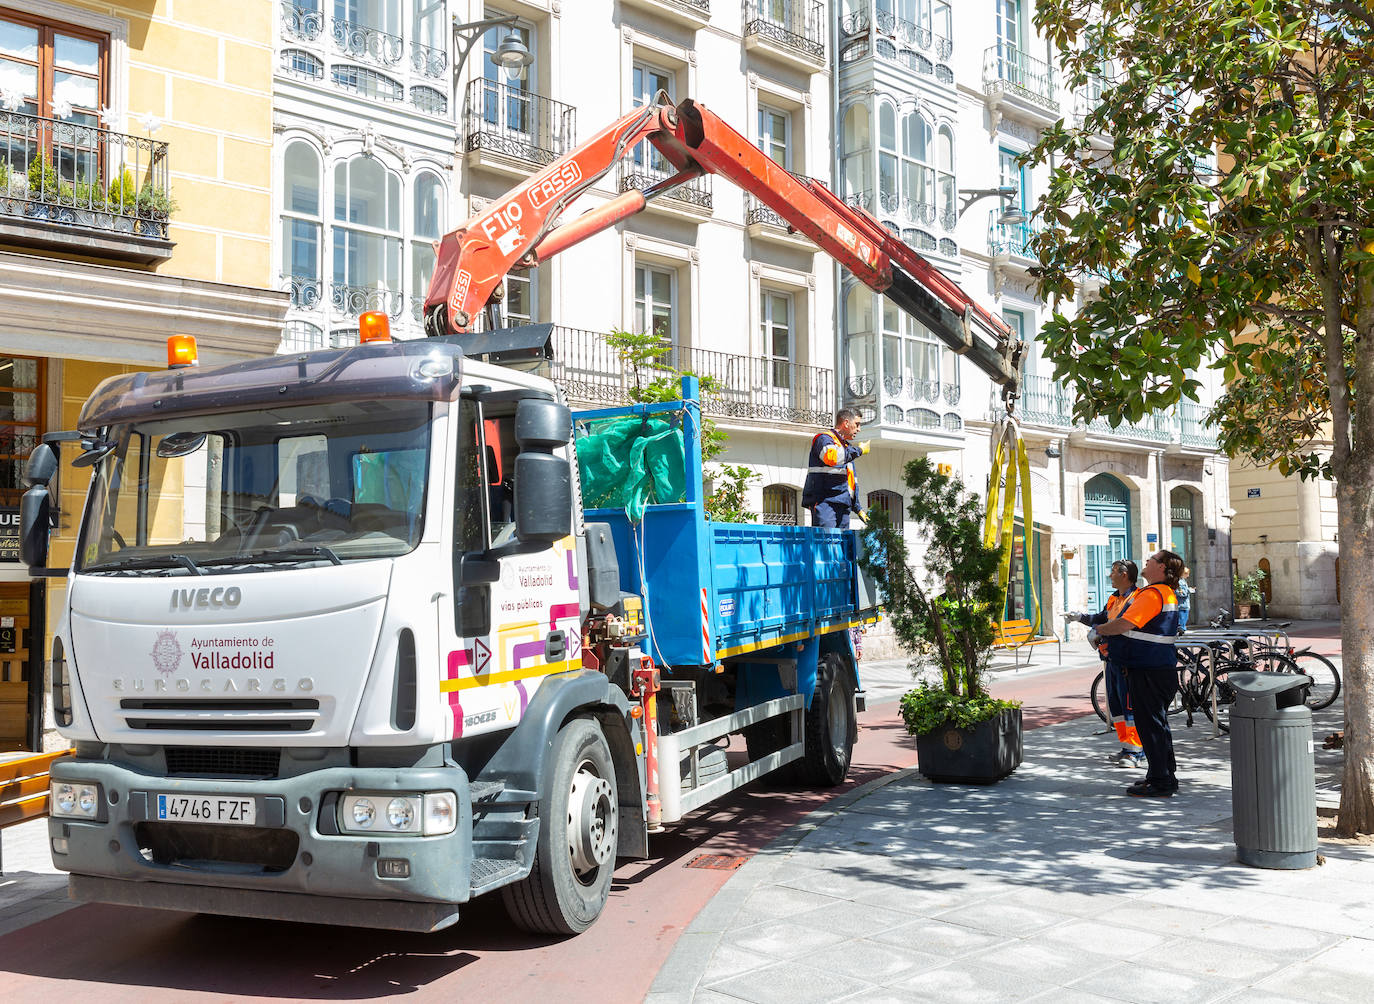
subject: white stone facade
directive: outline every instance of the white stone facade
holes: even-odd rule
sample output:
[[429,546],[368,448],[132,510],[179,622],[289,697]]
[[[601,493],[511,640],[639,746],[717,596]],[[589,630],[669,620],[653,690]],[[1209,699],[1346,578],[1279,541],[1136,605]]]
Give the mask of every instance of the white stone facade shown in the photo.
[[[378,1],[368,11],[400,60],[383,66],[370,48],[351,53],[331,28],[334,4],[316,13],[317,35],[305,39],[300,5],[284,7],[275,95],[278,177],[286,180],[289,145],[319,161],[319,193],[287,205],[300,191],[279,195],[277,258],[286,285],[310,242],[289,247],[286,236],[319,227],[318,271],[308,297],[298,275],[287,346],[345,340],[360,303],[392,310],[401,336],[417,336],[424,247],[435,221],[419,213],[421,177],[437,178],[445,200],[440,222],[447,230],[659,91],[701,101],[796,173],[813,176],[892,227],[992,311],[1016,323],[1031,342],[1050,312],[1034,295],[1024,231],[996,225],[997,199],[973,201],[963,192],[1016,183],[1032,206],[1047,177],[1011,165],[1047,125],[1078,107],[1042,63],[1051,55],[1031,33],[1031,5],[1002,0],[967,5],[929,0],[517,0],[434,3],[446,24],[510,15],[535,61],[514,81],[484,58],[506,29],[478,40],[455,82],[453,39],[433,36],[430,15]],[[756,468],[752,507],[778,523],[795,517],[810,437],[840,404],[860,407],[875,450],[860,463],[861,488],[872,505],[902,495],[901,468],[915,455],[950,464],[980,493],[986,484],[991,428],[1001,409],[988,379],[904,319],[729,182],[708,177],[671,191],[639,215],[506,284],[505,319],[555,322],[555,376],[577,403],[619,401],[625,378],[602,336],[611,330],[657,330],[678,348],[676,363],[717,377],[727,390],[716,419],[732,434],[726,461]],[[1229,599],[1228,469],[1191,408],[1125,430],[1075,426],[1048,362],[1032,350],[1020,409],[1034,473],[1035,511],[1099,520],[1107,502],[1087,503],[1085,485],[1101,473],[1121,492],[1119,548],[1137,561],[1182,533],[1194,565],[1193,584],[1210,607]],[[370,158],[397,182],[397,215],[357,237],[398,256],[396,269],[382,259],[369,279],[339,263],[338,172]],[[1031,537],[1047,628],[1059,610],[1088,606],[1108,558],[1044,527]],[[641,152],[612,167],[570,211],[574,215],[662,176],[652,153]],[[444,52],[448,76],[435,79],[411,54],[422,38]],[[393,85],[357,88],[357,66],[383,71]],[[418,86],[443,92],[447,116],[413,97]],[[373,289],[350,300],[330,285]],[[879,629],[865,651],[881,651]]]

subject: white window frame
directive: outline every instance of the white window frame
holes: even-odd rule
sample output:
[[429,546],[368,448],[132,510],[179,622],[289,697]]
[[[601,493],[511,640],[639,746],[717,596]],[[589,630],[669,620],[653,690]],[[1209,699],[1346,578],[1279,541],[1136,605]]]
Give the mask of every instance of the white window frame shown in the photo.
[[[793,170],[793,149],[792,142],[793,128],[791,111],[760,101],[758,105],[756,143],[762,151],[789,171]],[[781,119],[782,135],[780,142],[774,131],[775,119]],[[776,151],[781,148],[781,157]]]
[[[636,57],[631,65],[630,84],[631,108],[640,108],[652,101],[659,88],[648,84],[649,76],[661,76],[667,85],[664,89],[671,100],[676,100],[677,74],[671,70],[640,57]],[[671,163],[646,140],[636,146],[631,156],[635,166],[657,175],[666,176],[674,172]],[[641,80],[636,83],[636,76],[641,76]]]
[[[759,316],[762,356],[766,363],[765,384],[775,390],[792,390],[794,382],[791,378],[791,367],[797,360],[797,314],[794,292],[761,283],[759,301]],[[774,350],[775,335],[780,329],[786,333],[787,351],[785,355],[778,355]],[[780,304],[786,315],[780,325],[775,312]]]
[[[384,174],[383,185],[383,216],[390,216],[385,201],[389,196],[391,179],[396,179],[398,204],[396,208],[397,230],[392,231],[385,228],[337,219],[337,208],[330,211],[329,246],[331,282],[354,288],[370,288],[380,292],[397,292],[403,290],[405,285],[404,244],[408,228],[405,221],[406,189],[404,178],[381,161],[376,161]],[[383,273],[374,284],[349,282],[348,278],[350,253],[345,243],[344,278],[338,278],[337,267],[340,235],[352,234],[381,238],[383,252],[382,267]],[[352,156],[338,158],[331,167],[331,176],[336,179],[339,166],[344,165],[346,178],[351,175],[351,165],[356,161],[368,159],[366,154],[360,151]],[[390,242],[394,242],[397,274],[394,282],[389,282],[385,273],[388,266],[387,257],[390,251]],[[332,203],[337,207],[339,195],[336,180]]]
[[[634,333],[652,333],[654,328],[654,318],[656,310],[661,307],[667,309],[668,325],[667,343],[677,347],[679,341],[678,276],[676,269],[653,262],[636,260],[634,267],[634,277],[635,287],[632,291],[632,301],[635,314],[635,325],[639,330]],[[661,303],[653,297],[652,284],[648,281],[651,275],[667,276],[669,283],[669,294],[667,303]],[[639,278],[642,273],[644,277],[644,296],[638,294]],[[641,315],[645,323],[638,323]]]

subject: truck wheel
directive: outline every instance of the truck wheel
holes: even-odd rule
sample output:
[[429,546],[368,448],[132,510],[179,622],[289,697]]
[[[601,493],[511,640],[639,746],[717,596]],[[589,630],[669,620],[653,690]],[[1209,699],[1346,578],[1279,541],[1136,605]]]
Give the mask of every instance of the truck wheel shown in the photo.
[[589,719],[574,719],[564,726],[555,739],[543,792],[539,801],[540,825],[533,869],[527,879],[502,889],[505,908],[516,925],[529,932],[559,935],[575,935],[587,929],[601,913],[607,899],[615,866],[618,841],[618,797],[615,773],[608,745],[599,727]]
[[841,658],[837,653],[830,653],[822,657],[818,668],[815,693],[806,714],[805,753],[800,763],[803,777],[816,787],[833,787],[843,782],[849,769],[853,745],[857,731],[854,712],[853,689]]

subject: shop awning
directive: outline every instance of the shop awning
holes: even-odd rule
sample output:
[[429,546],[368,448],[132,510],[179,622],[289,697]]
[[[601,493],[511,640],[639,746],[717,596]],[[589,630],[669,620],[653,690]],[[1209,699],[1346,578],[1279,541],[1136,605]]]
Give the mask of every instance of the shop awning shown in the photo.
[[1034,512],[1034,522],[1038,530],[1051,533],[1057,544],[1108,545],[1109,535],[1105,528],[1082,520],[1054,513],[1046,513]]

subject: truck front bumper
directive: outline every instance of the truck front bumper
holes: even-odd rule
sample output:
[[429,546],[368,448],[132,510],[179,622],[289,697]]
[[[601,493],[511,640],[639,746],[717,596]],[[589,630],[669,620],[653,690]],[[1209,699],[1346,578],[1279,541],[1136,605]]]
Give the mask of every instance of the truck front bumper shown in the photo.
[[[470,896],[472,809],[467,776],[458,767],[394,768],[327,767],[293,777],[267,780],[171,778],[153,776],[107,761],[65,759],[53,764],[52,781],[99,786],[96,817],[50,816],[48,828],[55,866],[71,873],[70,892],[75,899],[211,913],[406,930],[436,930],[457,922],[458,906]],[[398,795],[453,791],[458,807],[453,832],[440,835],[341,832],[336,820],[338,799],[350,790]],[[158,820],[157,794],[253,798],[257,817],[253,826]]]

